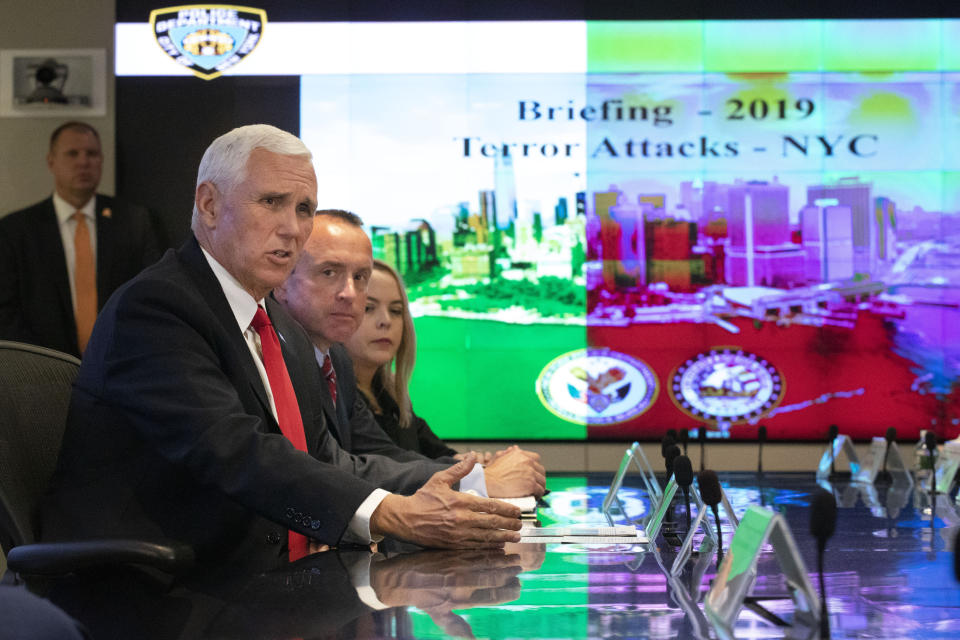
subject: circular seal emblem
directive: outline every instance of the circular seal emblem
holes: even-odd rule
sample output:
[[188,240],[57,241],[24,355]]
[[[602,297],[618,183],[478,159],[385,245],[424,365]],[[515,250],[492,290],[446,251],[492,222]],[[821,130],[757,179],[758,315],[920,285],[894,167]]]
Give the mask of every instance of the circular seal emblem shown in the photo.
[[615,424],[629,420],[644,413],[653,404],[658,392],[657,378],[647,364],[631,356],[605,348],[589,348],[568,352],[551,361],[541,372],[536,382],[537,395],[545,407],[560,418],[580,424],[595,425]]
[[758,419],[765,415],[781,401],[785,389],[781,375],[773,365],[756,355],[735,347],[717,347],[688,360],[674,372],[671,378],[669,391],[674,402],[684,413],[700,421],[731,424]]

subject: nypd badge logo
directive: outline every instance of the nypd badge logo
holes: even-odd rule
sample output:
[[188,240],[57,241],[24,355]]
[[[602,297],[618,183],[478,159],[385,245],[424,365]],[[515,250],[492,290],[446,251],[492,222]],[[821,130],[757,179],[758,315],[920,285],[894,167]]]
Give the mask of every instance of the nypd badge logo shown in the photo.
[[546,408],[559,417],[574,423],[593,425],[615,424],[635,418],[650,408],[658,393],[657,380],[651,369],[643,362],[628,355],[603,348],[591,348],[568,352],[550,362],[542,371],[536,383],[537,395]]
[[153,10],[150,15],[150,25],[157,42],[166,54],[199,77],[208,80],[218,77],[227,69],[235,65],[252,52],[260,41],[267,20],[265,10],[246,7],[225,5],[186,5]]
[[730,424],[754,421],[769,413],[782,399],[785,389],[781,375],[776,368],[767,361],[736,347],[723,348],[719,347],[698,355],[679,366],[671,377],[670,394],[676,405],[686,414],[698,420],[716,424]]

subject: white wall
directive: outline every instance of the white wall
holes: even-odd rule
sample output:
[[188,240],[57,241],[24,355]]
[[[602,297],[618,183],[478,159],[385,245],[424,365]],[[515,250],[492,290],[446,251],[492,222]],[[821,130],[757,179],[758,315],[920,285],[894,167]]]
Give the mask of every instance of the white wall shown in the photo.
[[100,192],[113,195],[115,188],[114,153],[115,141],[115,126],[113,64],[113,26],[115,18],[115,0],[3,0],[0,24],[0,49],[15,49],[102,48],[106,50],[107,116],[94,118],[57,118],[53,117],[31,118],[0,118],[0,216],[47,197],[52,191],[52,181],[45,164],[49,136],[54,128],[66,119],[82,119],[89,122],[100,132],[105,157]]

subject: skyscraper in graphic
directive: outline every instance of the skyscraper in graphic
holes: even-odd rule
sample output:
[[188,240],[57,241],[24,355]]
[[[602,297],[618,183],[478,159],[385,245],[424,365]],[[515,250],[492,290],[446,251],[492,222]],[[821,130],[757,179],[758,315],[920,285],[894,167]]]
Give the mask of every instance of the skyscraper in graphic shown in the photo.
[[616,204],[610,207],[609,211],[612,218],[619,224],[620,254],[619,275],[622,286],[638,286],[646,283],[646,250],[644,209],[631,203],[626,196],[620,195]]
[[876,261],[878,236],[871,194],[872,183],[862,182],[857,177],[841,178],[834,184],[809,186],[807,190],[807,205],[814,204],[817,200],[835,199],[839,205],[849,207],[851,213],[852,229],[853,264],[856,273],[869,273],[873,271]]
[[496,216],[494,220],[498,229],[507,229],[517,218],[517,202],[515,174],[511,155],[498,155],[495,159],[495,169],[494,182],[495,188]]
[[567,199],[561,196],[554,208],[554,225],[562,225],[567,220],[568,216]]
[[495,192],[492,190],[479,190],[479,216],[488,231],[489,230],[497,228],[496,221],[496,211]]
[[594,192],[594,215],[588,223],[587,229],[591,252],[591,257],[595,256],[601,261],[603,289],[610,291],[615,290],[621,252],[621,229],[618,221],[611,216],[610,210],[618,201],[620,193],[614,185],[607,192]]
[[852,211],[848,206],[838,204],[835,198],[819,200],[802,208],[800,212],[800,220],[803,250],[805,254],[805,277],[810,282],[823,282],[849,279],[855,275],[854,263]]
[[893,253],[894,244],[896,239],[895,233],[896,229],[896,210],[895,203],[888,198],[883,196],[875,198],[874,221],[877,235],[876,252],[877,258],[882,261],[895,260]]

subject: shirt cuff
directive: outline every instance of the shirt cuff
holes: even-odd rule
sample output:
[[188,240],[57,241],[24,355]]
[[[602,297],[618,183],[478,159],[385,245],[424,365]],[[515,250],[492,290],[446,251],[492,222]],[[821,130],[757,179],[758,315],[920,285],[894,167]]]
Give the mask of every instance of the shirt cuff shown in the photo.
[[367,554],[349,568],[350,578],[360,600],[366,605],[372,609],[377,611],[389,608],[387,605],[380,601],[370,583],[370,572],[371,562],[375,554]]
[[480,464],[476,464],[471,471],[465,477],[460,480],[460,491],[470,493],[484,497],[489,497],[485,482],[485,476],[483,468]]
[[349,542],[353,542],[365,545],[382,540],[383,536],[371,537],[370,528],[370,520],[373,513],[382,501],[391,494],[383,489],[377,488],[363,501],[351,519],[344,537]]

